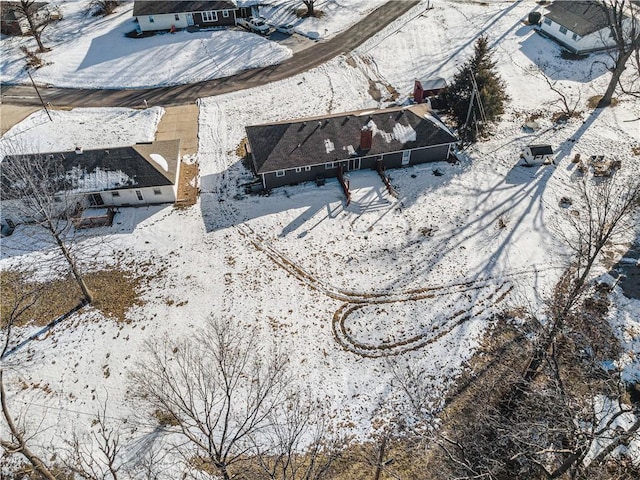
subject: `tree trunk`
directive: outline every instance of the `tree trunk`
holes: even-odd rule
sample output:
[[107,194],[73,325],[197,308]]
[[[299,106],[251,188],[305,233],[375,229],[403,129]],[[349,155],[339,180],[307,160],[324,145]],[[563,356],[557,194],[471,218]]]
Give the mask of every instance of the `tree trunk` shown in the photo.
[[0,368],[0,403],[2,408],[2,412],[11,433],[16,440],[17,444],[2,441],[2,446],[7,449],[20,453],[30,462],[33,467],[41,476],[47,480],[57,480],[51,472],[39,457],[34,454],[27,446],[23,435],[17,427],[8,409],[6,402],[6,395],[3,382],[3,372]]
[[29,24],[30,31],[29,32],[31,36],[35,39],[38,45],[39,52],[43,53],[47,51],[41,40],[41,33],[38,29],[38,27],[35,23],[33,16],[35,13],[31,12],[31,5],[26,2],[22,2],[22,7],[23,13],[26,19]]
[[71,256],[67,247],[63,241],[54,229],[51,229],[51,232],[54,237],[56,242],[61,250],[72,271],[74,277],[81,290],[85,300],[89,304],[93,302],[93,296],[85,283],[84,279],[78,270],[75,261]]
[[314,6],[314,1],[304,1],[305,6],[307,7],[307,11],[306,15],[307,17],[311,17],[315,15]]
[[618,56],[613,73],[605,94],[599,102],[597,108],[603,108],[610,105],[616,88],[619,82],[620,78],[626,67],[626,63],[633,53],[633,49],[629,48],[628,51],[622,52]]

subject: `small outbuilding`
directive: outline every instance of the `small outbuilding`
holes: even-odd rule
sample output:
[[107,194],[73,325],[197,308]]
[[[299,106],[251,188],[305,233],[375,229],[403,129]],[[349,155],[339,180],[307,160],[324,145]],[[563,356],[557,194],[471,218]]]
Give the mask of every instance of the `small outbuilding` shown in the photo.
[[415,80],[413,96],[416,103],[422,103],[426,101],[426,99],[439,96],[445,92],[447,87],[447,83],[445,79],[441,77],[435,77],[424,80]]
[[554,152],[550,144],[538,144],[534,145],[529,145],[525,147],[520,157],[523,158],[527,165],[535,165],[548,164],[553,162],[553,156]]

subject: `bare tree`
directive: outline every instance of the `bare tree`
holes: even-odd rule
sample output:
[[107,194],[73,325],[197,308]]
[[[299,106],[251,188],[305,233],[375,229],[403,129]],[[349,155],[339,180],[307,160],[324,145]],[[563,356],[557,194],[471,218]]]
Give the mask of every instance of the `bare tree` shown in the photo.
[[44,30],[53,20],[48,10],[39,8],[41,2],[37,2],[34,0],[19,0],[16,5],[16,11],[18,15],[26,20],[29,26],[28,35],[34,38],[38,45],[38,49],[41,54],[49,50],[44,45],[41,38]]
[[93,296],[86,284],[77,259],[71,248],[71,235],[73,231],[71,217],[78,212],[80,205],[75,197],[70,191],[74,186],[67,174],[60,158],[53,155],[19,155],[6,157],[2,162],[1,179],[3,209],[15,208],[19,214],[41,226],[51,237],[67,263],[75,280],[79,287],[86,302],[91,304]]
[[120,428],[113,426],[106,414],[107,402],[105,401],[93,419],[91,423],[92,431],[88,438],[82,438],[74,431],[71,440],[66,442],[70,449],[69,461],[65,462],[69,470],[86,480],[118,480],[120,471],[122,467],[121,455],[122,447],[122,438]]
[[112,14],[118,6],[122,3],[121,0],[90,0],[89,4],[89,8],[94,12],[94,15],[101,15],[106,16]]
[[[537,339],[527,348],[530,352],[523,363],[522,346],[517,346],[518,355],[506,355],[502,361],[511,363],[512,367],[499,373],[500,382],[477,390],[472,405],[483,404],[486,408],[465,410],[467,424],[456,423],[457,428],[442,436],[439,445],[448,460],[447,466],[459,478],[593,478],[594,472],[602,472],[602,466],[612,460],[614,451],[631,438],[638,438],[640,407],[626,404],[625,385],[617,373],[605,373],[601,367],[603,360],[619,358],[620,352],[618,342],[602,311],[592,309],[593,299],[601,294],[588,280],[602,248],[634,224],[630,220],[640,205],[640,180],[609,179],[583,180],[577,184],[579,217],[568,216],[570,227],[559,230],[561,235],[575,253],[574,261],[555,287],[547,312],[547,322],[529,322],[532,331],[518,335],[525,346],[528,338]],[[631,413],[637,417],[628,427],[621,427],[616,420]],[[623,460],[611,478],[632,471]]]
[[261,351],[255,329],[243,329],[230,319],[211,319],[204,328],[188,339],[172,339],[146,344],[150,359],[139,366],[132,376],[135,391],[156,413],[166,419],[165,426],[186,440],[184,455],[203,470],[214,472],[226,480],[233,478],[233,466],[246,459],[262,429],[269,425],[272,414],[286,395],[288,380],[286,359],[276,351],[269,353]]
[[331,467],[340,458],[344,445],[344,439],[334,433],[329,427],[329,417],[322,407],[305,401],[299,393],[294,393],[270,414],[270,428],[258,435],[252,437],[256,467],[251,473],[251,478],[274,480],[319,480],[330,477]]
[[610,105],[615,91],[620,84],[621,77],[627,66],[629,60],[635,52],[636,57],[640,48],[640,5],[637,1],[629,0],[599,0],[598,4],[606,16],[611,35],[615,42],[614,55],[614,66],[608,86],[598,106],[603,107]]
[[628,230],[633,226],[629,221],[640,206],[640,179],[622,179],[615,177],[590,180],[584,176],[577,184],[579,216],[568,215],[566,219],[569,224],[570,229],[558,228],[558,233],[575,253],[573,269],[575,273],[571,287],[567,293],[566,304],[562,307],[565,313],[575,305],[580,290],[585,284],[593,266],[603,248],[618,235]]
[[9,272],[5,271],[2,277],[2,304],[0,307],[0,328],[2,328],[2,332],[0,356],[0,360],[4,359],[9,350],[13,328],[18,325],[20,320],[27,311],[36,304],[42,295],[43,284],[29,284],[23,281],[23,274],[20,272],[14,272],[19,278],[14,278]]
[[315,11],[314,8],[315,0],[303,0],[304,5],[306,6],[307,10],[305,15],[308,17],[311,17],[315,15]]
[[56,478],[45,462],[35,453],[30,449],[24,428],[19,427],[10,412],[7,399],[4,383],[4,375],[3,368],[0,367],[0,401],[3,417],[7,425],[10,435],[9,439],[0,438],[0,445],[8,455],[17,454],[21,454],[32,466],[35,471],[41,476],[47,480],[56,480]]
[[545,69],[550,68],[543,63],[538,67],[532,66],[533,75],[542,77],[547,84],[550,90],[554,92],[558,97],[556,103],[560,104],[562,114],[568,118],[571,118],[575,115],[581,99],[581,93],[579,90],[578,93],[577,98],[573,99],[558,85],[558,81],[554,81],[545,73]]

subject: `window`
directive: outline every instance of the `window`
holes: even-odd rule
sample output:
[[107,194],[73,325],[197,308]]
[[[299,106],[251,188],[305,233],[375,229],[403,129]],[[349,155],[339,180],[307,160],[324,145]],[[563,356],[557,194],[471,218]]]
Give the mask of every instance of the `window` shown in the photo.
[[308,172],[309,170],[310,172],[312,167],[311,166],[306,166],[305,165],[304,170]]
[[217,16],[217,12],[213,11],[204,11],[206,12],[201,12],[203,21],[206,22],[214,22],[218,20]]
[[153,16],[149,16],[148,19],[150,23],[154,23],[154,19]]
[[111,193],[112,197],[120,197],[120,193],[116,191],[112,192]]
[[136,190],[137,199],[140,201],[143,201],[143,197],[141,192],[140,190]]
[[278,170],[280,171],[276,171],[276,177],[284,177],[285,175],[285,171],[283,170]]
[[228,18],[229,16],[229,12],[228,10],[224,10],[223,12],[223,16],[224,18]]
[[567,29],[566,27],[562,26],[560,26],[559,30],[562,34],[566,34],[568,30]]
[[574,33],[572,36],[572,39],[575,41],[577,41],[580,37],[579,38],[578,34]]
[[154,195],[161,195],[162,193],[161,189],[159,188],[154,188],[153,191]]
[[330,162],[325,164],[325,169],[330,169],[335,168],[335,162]]
[[179,14],[175,14],[174,17],[177,22],[178,20],[179,22],[180,18]]
[[545,18],[544,21],[545,24],[547,25],[551,25],[552,23],[552,22],[549,18]]
[[295,170],[296,173],[300,173],[302,170],[302,168],[300,167],[296,167]]

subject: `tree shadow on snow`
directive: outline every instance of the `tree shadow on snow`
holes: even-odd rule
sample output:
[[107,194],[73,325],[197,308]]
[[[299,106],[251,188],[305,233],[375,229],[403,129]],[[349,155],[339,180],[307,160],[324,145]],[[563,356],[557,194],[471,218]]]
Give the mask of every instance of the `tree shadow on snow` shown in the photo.
[[594,53],[587,55],[584,59],[572,60],[562,58],[563,47],[551,39],[537,33],[531,33],[521,44],[521,50],[551,81],[562,80],[569,80],[582,83],[588,83],[608,72],[607,67],[608,56],[602,53]]
[[[171,213],[172,207],[166,204],[135,207],[117,207],[112,225],[93,228],[89,228],[72,231],[69,236],[68,241],[70,245],[78,245],[83,244],[94,245],[102,243],[108,245],[108,237],[112,235],[131,234],[141,223],[146,222],[151,218],[162,213],[166,215]],[[38,252],[45,253],[52,250],[58,254],[58,249],[49,233],[44,228],[34,225],[20,224],[11,236],[2,238],[0,245],[0,259],[7,259]]]

